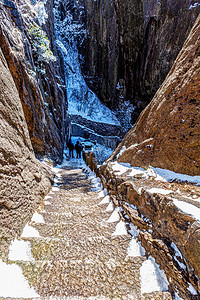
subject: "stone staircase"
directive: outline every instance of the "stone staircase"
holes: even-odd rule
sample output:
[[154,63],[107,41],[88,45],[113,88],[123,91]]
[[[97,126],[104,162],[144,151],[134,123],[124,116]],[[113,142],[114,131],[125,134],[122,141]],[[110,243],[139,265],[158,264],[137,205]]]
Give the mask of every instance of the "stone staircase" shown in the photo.
[[[108,223],[107,221],[112,213],[111,211],[105,211],[107,204],[98,205],[103,197],[99,197],[98,179],[93,178],[91,185],[91,177],[84,173],[81,168],[84,167],[84,161],[73,159],[70,161],[66,161],[64,165],[56,170],[57,176],[57,183],[38,209],[37,214],[37,219],[30,222],[28,227],[29,231],[24,232],[17,242],[26,244],[31,249],[28,260],[23,259],[23,253],[19,253],[17,259],[12,260],[16,253],[12,253],[11,258],[7,263],[17,265],[22,268],[23,275],[28,281],[30,288],[38,295],[30,299],[128,299],[172,299],[168,292],[158,292],[141,295],[140,274],[140,270],[142,263],[147,259],[141,256],[133,257],[127,255],[127,249],[132,238],[130,234],[117,235],[113,235],[118,222]],[[5,294],[3,299],[15,299],[15,297],[6,297]],[[27,297],[23,297],[23,290],[19,299],[27,299]],[[126,225],[128,231],[128,222]]]

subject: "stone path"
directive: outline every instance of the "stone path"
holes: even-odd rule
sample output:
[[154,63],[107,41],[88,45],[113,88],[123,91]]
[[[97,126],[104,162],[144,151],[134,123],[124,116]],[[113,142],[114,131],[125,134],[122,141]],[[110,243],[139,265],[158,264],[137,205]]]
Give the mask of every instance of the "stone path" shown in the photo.
[[28,281],[29,285],[37,294],[40,299],[78,299],[172,299],[168,293],[158,292],[141,296],[140,273],[141,264],[147,259],[141,256],[135,257],[127,256],[127,250],[132,237],[130,234],[117,235],[113,235],[120,220],[110,223],[107,222],[113,211],[106,211],[107,204],[98,205],[103,197],[99,198],[99,192],[97,186],[98,182],[95,178],[91,179],[80,168],[85,165],[83,161],[74,159],[75,160],[68,161],[66,165],[57,170],[57,182],[50,193],[39,208],[32,221],[26,229],[17,243],[26,243],[31,250],[31,254],[26,250],[29,259],[26,260],[18,258],[12,261],[12,257],[16,257],[12,251],[12,246],[10,252],[10,263],[14,263],[22,267],[23,275]]

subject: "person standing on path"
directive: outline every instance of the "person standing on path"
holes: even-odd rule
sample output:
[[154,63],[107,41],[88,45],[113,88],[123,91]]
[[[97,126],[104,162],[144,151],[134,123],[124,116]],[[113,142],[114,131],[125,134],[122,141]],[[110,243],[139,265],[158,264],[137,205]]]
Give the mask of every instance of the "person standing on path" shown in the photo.
[[69,156],[72,158],[74,158],[73,152],[74,148],[74,146],[71,140],[71,138],[70,138],[67,143],[67,147],[69,148]]
[[77,158],[81,158],[82,146],[78,140],[75,145],[75,149],[77,154]]

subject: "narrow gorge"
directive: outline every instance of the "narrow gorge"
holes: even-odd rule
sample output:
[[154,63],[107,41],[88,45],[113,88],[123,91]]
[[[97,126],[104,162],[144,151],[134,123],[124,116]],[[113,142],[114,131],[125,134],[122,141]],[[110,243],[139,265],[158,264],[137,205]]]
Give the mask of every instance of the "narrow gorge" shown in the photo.
[[[0,0],[0,253],[0,299],[131,299],[139,300],[158,299],[163,300],[200,299],[200,79],[200,2],[196,0],[40,0]],[[76,150],[70,150],[70,141],[75,145],[81,144],[81,158],[76,157]]]

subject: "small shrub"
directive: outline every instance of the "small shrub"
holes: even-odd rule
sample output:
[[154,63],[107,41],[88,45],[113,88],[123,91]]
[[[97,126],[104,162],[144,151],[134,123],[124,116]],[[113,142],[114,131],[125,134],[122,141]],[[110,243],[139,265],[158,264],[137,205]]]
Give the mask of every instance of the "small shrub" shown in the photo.
[[28,32],[30,37],[34,55],[37,57],[38,61],[42,62],[46,62],[48,63],[52,61],[56,61],[56,57],[53,54],[50,48],[50,42],[46,34],[41,28],[41,27],[34,22],[34,23],[31,24],[28,30]]

